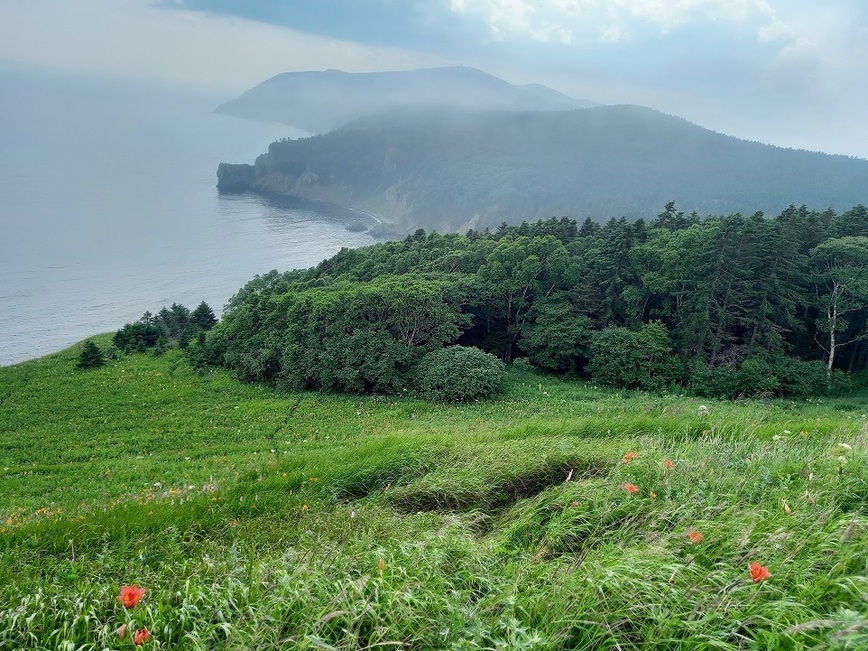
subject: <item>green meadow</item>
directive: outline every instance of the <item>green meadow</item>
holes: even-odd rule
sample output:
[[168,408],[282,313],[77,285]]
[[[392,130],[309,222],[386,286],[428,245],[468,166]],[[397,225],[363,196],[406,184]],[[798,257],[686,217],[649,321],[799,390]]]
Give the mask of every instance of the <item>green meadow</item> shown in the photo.
[[[239,382],[224,370],[198,375],[176,349],[159,357],[131,354],[88,372],[76,368],[80,347],[0,370],[0,649],[132,650],[136,631],[149,630],[143,649],[863,649],[868,648],[868,394],[826,400],[717,402],[685,396],[602,389],[573,379],[541,375],[520,361],[509,366],[505,393],[497,399],[469,404],[432,404],[408,396],[363,396],[285,392],[271,386]],[[145,587],[142,599],[129,609],[118,598],[122,585]],[[771,576],[755,583],[748,568],[760,563]]]

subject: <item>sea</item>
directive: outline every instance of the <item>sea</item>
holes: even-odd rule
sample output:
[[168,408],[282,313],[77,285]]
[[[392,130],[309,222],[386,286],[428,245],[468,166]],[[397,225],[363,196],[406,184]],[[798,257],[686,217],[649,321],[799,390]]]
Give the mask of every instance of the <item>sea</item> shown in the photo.
[[370,217],[344,208],[283,198],[219,194],[215,186],[218,162],[251,162],[275,140],[307,135],[281,125],[253,122],[213,113],[213,107],[231,97],[184,88],[69,75],[5,63],[0,66],[0,367],[58,351],[97,333],[114,331],[148,311],[155,312],[176,301],[192,309],[205,300],[219,316],[230,297],[257,274],[311,267],[346,247],[361,247],[375,242],[369,234],[347,231],[348,224]]

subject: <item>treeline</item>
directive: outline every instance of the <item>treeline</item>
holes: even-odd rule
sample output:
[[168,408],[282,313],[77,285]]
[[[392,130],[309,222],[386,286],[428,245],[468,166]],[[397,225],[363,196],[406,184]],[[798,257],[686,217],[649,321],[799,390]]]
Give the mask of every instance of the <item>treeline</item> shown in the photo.
[[126,324],[116,332],[112,338],[112,345],[106,350],[101,349],[93,340],[84,341],[76,367],[84,370],[102,367],[108,358],[115,359],[124,354],[149,352],[158,356],[171,347],[187,349],[194,340],[200,346],[205,346],[205,333],[216,325],[218,321],[212,308],[203,300],[192,312],[182,304],[172,303],[170,308],[163,307],[156,315],[147,310],[139,320]]
[[192,312],[182,304],[172,303],[170,308],[163,307],[156,315],[147,310],[138,321],[126,324],[113,335],[113,345],[120,351],[127,354],[149,350],[160,354],[169,346],[176,346],[185,350],[193,340],[204,343],[205,333],[216,325],[217,319],[212,309],[206,302],[202,301]]
[[811,396],[841,385],[849,375],[868,368],[868,210],[861,204],[840,215],[791,206],[774,218],[736,214],[703,218],[679,211],[672,202],[650,222],[613,219],[604,224],[560,218],[458,235],[417,232],[402,241],[343,251],[309,270],[256,276],[229,301],[222,321],[190,352],[196,360],[229,366],[246,379],[275,381],[290,387],[397,393],[413,386],[422,360],[431,353],[456,344],[480,349],[507,362],[522,357],[537,367],[558,373],[575,373],[612,386],[656,388],[678,385],[701,394],[728,396],[757,395]]

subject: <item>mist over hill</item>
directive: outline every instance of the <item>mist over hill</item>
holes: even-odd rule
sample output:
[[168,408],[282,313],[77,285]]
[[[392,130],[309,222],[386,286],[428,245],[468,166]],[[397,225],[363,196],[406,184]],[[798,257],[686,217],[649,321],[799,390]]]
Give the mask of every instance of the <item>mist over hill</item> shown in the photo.
[[447,67],[394,72],[350,73],[337,70],[283,73],[267,80],[236,98],[217,107],[216,112],[249,119],[282,123],[312,133],[324,133],[340,127],[355,119],[401,108],[442,106],[462,109],[523,111],[534,110],[564,110],[597,106],[595,102],[578,100],[540,84],[514,85],[476,69],[467,67]]
[[791,204],[841,211],[868,200],[868,160],[777,147],[742,140],[707,130],[683,119],[638,106],[602,106],[580,110],[545,112],[475,111],[440,109],[405,109],[360,119],[325,135],[273,143],[252,165],[219,165],[218,184],[220,191],[277,193],[345,204],[381,215],[409,232],[419,227],[444,231],[486,227],[556,216],[604,220],[612,216],[647,217],[656,214],[668,201],[675,200],[681,209],[701,214],[754,213],[776,214]]

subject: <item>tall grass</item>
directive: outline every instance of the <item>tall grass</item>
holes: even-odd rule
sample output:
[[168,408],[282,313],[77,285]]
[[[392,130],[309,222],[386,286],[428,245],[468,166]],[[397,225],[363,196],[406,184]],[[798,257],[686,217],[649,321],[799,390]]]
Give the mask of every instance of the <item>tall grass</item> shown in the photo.
[[[537,375],[518,364],[510,370],[508,392],[500,400],[462,405],[435,405],[407,398],[293,394],[237,382],[223,372],[199,377],[173,350],[163,357],[131,356],[89,372],[74,370],[76,349],[0,371],[0,649],[132,649],[134,631],[145,627],[153,634],[143,647],[170,649],[746,649],[859,649],[868,647],[868,399],[857,395],[839,401],[710,403],[704,417],[697,400],[684,396],[605,391],[584,383]],[[141,603],[127,610],[117,598],[123,583],[147,587]],[[767,567],[772,577],[755,584],[747,568],[754,561]]]

